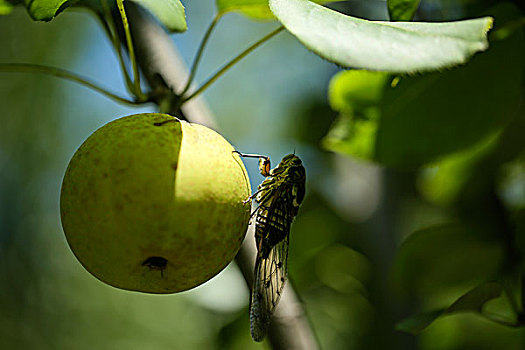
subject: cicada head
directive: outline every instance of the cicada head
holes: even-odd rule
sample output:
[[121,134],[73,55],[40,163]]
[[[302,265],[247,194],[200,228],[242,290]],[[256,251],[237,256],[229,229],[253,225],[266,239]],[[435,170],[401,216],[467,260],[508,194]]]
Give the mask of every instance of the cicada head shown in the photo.
[[262,176],[268,177],[270,175],[271,163],[269,157],[262,157],[262,155],[259,159],[259,170]]

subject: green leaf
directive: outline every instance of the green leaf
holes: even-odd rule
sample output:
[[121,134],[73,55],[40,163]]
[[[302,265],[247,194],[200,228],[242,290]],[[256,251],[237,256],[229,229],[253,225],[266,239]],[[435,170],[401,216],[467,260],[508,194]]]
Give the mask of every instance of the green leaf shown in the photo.
[[419,5],[420,0],[387,0],[389,14],[392,21],[410,21],[412,20]]
[[[250,18],[257,20],[275,20],[275,17],[270,9],[268,4],[268,0],[216,0],[216,5],[219,13],[223,14],[229,12],[238,12]],[[335,2],[345,0],[337,0],[333,1],[327,0],[314,0],[314,2],[318,3]]]
[[501,243],[489,237],[491,233],[485,231],[483,227],[474,227],[453,223],[432,226],[412,233],[399,248],[393,265],[392,276],[393,281],[400,290],[411,298],[421,297],[426,299],[448,293],[453,290],[469,288],[481,282],[492,278],[499,269],[503,256],[503,248]]
[[[445,157],[437,162],[430,165],[427,170],[423,172],[418,180],[420,190],[425,198],[439,205],[444,206],[450,205],[455,201],[465,186],[468,186],[472,174],[480,175],[475,171],[481,160],[491,152],[499,140],[501,133],[496,132],[489,135],[471,147],[449,155]],[[491,176],[487,171],[483,175]]]
[[23,0],[26,6],[29,14],[33,20],[44,21],[49,21],[54,18],[57,14],[67,7],[73,4],[78,1],[64,0]]
[[417,334],[423,330],[436,320],[439,316],[443,315],[446,310],[441,308],[440,310],[436,310],[417,314],[407,318],[403,320],[396,324],[396,330],[403,331],[408,333]]
[[409,73],[439,69],[464,63],[476,52],[484,50],[488,47],[486,35],[492,24],[492,17],[487,17],[463,21],[435,23],[391,22],[371,21],[350,17],[306,0],[269,0],[270,9],[283,25],[307,47],[320,56],[339,65],[346,67],[402,73]]
[[354,110],[369,107],[377,107],[382,97],[385,83],[388,77],[387,73],[353,70],[341,71],[332,78],[329,85],[328,96],[330,105],[335,111]]
[[415,334],[419,333],[427,327],[439,317],[458,312],[475,312],[482,313],[483,306],[488,302],[501,296],[503,289],[501,285],[495,282],[487,282],[476,287],[460,297],[450,306],[448,308],[417,314],[402,321],[396,325],[396,329],[410,333]]
[[141,5],[149,11],[171,32],[184,32],[187,28],[185,13],[185,9],[180,0],[130,0]]
[[216,5],[219,13],[225,13],[234,11],[239,12],[245,15],[254,19],[264,20],[265,19],[276,19],[273,15],[268,6],[268,0],[216,0]]
[[387,73],[351,70],[341,72],[332,78],[328,91],[329,102],[332,108],[341,113],[322,142],[323,146],[329,150],[366,159],[372,159],[374,152],[374,145],[379,119],[379,104],[383,94],[383,89],[388,77]]
[[0,15],[6,15],[12,12],[13,7],[14,5],[6,0],[0,0]]
[[484,305],[489,301],[496,298],[500,297],[503,291],[502,287],[499,283],[493,282],[489,282],[478,286],[468,292],[459,298],[450,306],[448,308],[446,312],[448,313],[464,311],[472,311],[481,312]]
[[[179,32],[185,31],[187,28],[184,8],[180,0],[130,0],[139,4],[148,10],[169,30]],[[80,0],[23,0],[26,6],[30,15],[34,20],[47,21],[51,20],[60,12],[66,8],[78,2]]]
[[328,133],[322,140],[322,146],[327,150],[356,157],[363,159],[369,159],[373,158],[374,148],[375,146],[373,142],[377,133],[377,129],[379,117],[378,110],[372,108],[362,114],[362,118],[350,113],[341,113],[336,120]]

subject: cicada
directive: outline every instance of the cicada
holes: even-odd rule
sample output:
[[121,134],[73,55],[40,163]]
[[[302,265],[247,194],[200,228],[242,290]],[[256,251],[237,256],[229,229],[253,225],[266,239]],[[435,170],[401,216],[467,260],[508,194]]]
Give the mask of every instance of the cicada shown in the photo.
[[305,194],[305,188],[306,172],[299,157],[294,154],[289,154],[282,159],[278,166],[270,170],[270,161],[269,157],[251,154],[244,154],[237,152],[244,157],[259,157],[259,170],[266,179],[258,186],[258,190],[248,199],[250,200],[254,197],[258,206],[251,215],[255,215],[255,238],[257,250],[254,272],[254,280],[252,288],[250,304],[250,325],[252,338],[256,341],[262,341],[266,335],[273,312],[279,301],[287,276],[287,265],[290,228]]

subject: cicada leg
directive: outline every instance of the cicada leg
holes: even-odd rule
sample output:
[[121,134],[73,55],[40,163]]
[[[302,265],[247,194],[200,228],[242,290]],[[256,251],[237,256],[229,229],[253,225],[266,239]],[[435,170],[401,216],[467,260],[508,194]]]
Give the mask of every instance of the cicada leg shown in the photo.
[[267,156],[255,154],[245,154],[235,150],[233,152],[238,154],[243,157],[252,158],[258,158],[259,160],[259,170],[262,176],[268,177],[270,174],[271,165],[270,158]]

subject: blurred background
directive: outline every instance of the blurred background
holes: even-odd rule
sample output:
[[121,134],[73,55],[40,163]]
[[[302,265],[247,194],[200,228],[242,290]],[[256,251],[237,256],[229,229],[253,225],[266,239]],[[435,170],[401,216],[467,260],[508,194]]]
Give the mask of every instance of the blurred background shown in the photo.
[[[294,37],[284,32],[255,51],[204,93],[222,133],[238,150],[269,155],[275,164],[285,155],[294,151],[303,159],[307,172],[307,196],[292,228],[289,263],[289,281],[296,287],[322,349],[418,349],[429,350],[482,349],[525,349],[525,330],[501,325],[472,312],[442,316],[416,336],[396,329],[397,322],[420,312],[445,308],[466,292],[485,281],[503,281],[507,291],[489,305],[493,313],[515,323],[522,308],[518,288],[525,229],[525,129],[523,99],[524,47],[520,4],[475,0],[423,0],[415,19],[440,22],[489,14],[495,16],[498,33],[487,53],[478,54],[469,64],[443,73],[401,78],[399,89],[385,92],[381,98],[361,98],[378,87],[366,85],[336,87],[334,76],[342,82],[341,69],[306,50]],[[155,105],[133,108],[123,106],[74,83],[36,74],[0,73],[0,349],[262,349],[268,345],[255,343],[250,339],[248,314],[249,292],[234,262],[214,279],[188,292],[162,296],[123,291],[103,284],[82,268],[69,249],[60,225],[59,196],[62,177],[73,153],[91,133],[109,121],[130,114],[155,111]],[[44,64],[69,69],[122,94],[125,90],[114,51],[96,20],[83,10],[68,10],[49,23],[33,23],[23,8],[17,7],[10,15],[0,17],[0,61]],[[196,78],[199,83],[247,46],[277,26],[272,22],[255,22],[235,13],[224,16],[212,37]],[[377,139],[367,139],[368,144],[375,143],[376,152],[362,152],[358,120],[377,123],[377,115],[388,116],[389,109],[410,86],[427,92],[411,99],[394,125],[402,131],[385,146]],[[172,37],[189,66],[203,34],[214,14],[215,4],[211,1],[184,1],[189,31]],[[434,112],[443,119],[425,127],[431,138],[450,126],[436,142],[445,145],[429,158],[402,146],[415,136],[405,131],[419,128],[411,114],[423,120]],[[385,0],[352,0],[337,5],[337,9],[360,18],[388,20]],[[262,180],[255,162],[246,161],[254,189]],[[382,117],[377,136],[388,134],[388,119]],[[426,90],[435,79],[449,79]]]

